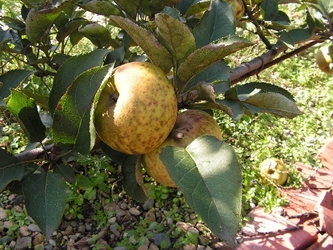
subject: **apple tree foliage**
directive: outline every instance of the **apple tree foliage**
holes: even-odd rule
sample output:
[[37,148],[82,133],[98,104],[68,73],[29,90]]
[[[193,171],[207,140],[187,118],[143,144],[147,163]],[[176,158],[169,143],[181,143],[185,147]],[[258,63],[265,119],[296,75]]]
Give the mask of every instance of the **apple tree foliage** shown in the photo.
[[[91,117],[100,92],[113,68],[131,61],[148,61],[160,67],[169,77],[177,95],[179,109],[221,110],[237,121],[241,116],[265,112],[283,117],[292,118],[301,114],[289,92],[268,82],[249,82],[242,84],[235,84],[262,70],[318,43],[328,41],[332,38],[333,2],[328,0],[244,0],[245,15],[237,21],[230,4],[222,0],[163,0],[159,1],[141,0],[22,0],[19,5],[21,15],[16,16],[8,14],[0,17],[0,50],[1,56],[0,97],[1,105],[8,110],[21,126],[30,143],[24,152],[14,155],[4,148],[0,148],[0,190],[22,190],[25,197],[27,211],[40,227],[48,239],[60,223],[65,206],[67,194],[67,183],[75,179],[72,167],[80,155],[86,155],[98,147],[115,162],[122,165],[125,191],[136,200],[144,202],[147,197],[140,178],[140,156],[126,155],[115,151],[98,142]],[[176,147],[165,147],[160,156],[172,179],[183,193],[189,206],[201,216],[213,233],[232,244],[240,224],[242,182],[240,167],[233,149],[227,144],[209,136],[201,136],[184,149]],[[227,56],[253,46],[254,42],[241,36],[245,30],[255,35],[263,45],[261,55],[234,68],[228,65]],[[296,28],[291,18],[283,11],[291,2],[303,16],[302,23]],[[82,39],[87,39],[91,45],[85,54],[76,49]]]

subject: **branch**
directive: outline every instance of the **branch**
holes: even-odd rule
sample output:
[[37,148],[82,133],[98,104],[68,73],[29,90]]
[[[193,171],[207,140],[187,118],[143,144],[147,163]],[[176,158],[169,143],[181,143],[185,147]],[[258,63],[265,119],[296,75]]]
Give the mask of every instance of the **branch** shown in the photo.
[[16,158],[21,162],[27,162],[36,160],[41,159],[46,159],[46,155],[51,151],[54,145],[48,145],[43,148],[37,148],[26,151],[23,152],[15,155]]
[[237,67],[232,70],[229,79],[232,85],[233,85],[249,77],[254,75],[258,75],[261,71],[281,62],[286,59],[291,57],[313,46],[318,43],[323,42],[319,40],[314,40],[290,52],[285,54],[278,58],[274,60],[278,55],[287,50],[287,47],[283,45],[284,46],[275,47],[271,49],[267,52],[249,62],[244,63]]

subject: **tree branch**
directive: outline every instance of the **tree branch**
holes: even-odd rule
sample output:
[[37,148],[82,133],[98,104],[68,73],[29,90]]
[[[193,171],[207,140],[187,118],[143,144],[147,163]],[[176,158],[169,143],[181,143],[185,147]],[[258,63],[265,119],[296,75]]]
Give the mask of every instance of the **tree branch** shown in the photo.
[[274,58],[283,52],[287,50],[287,47],[285,46],[274,47],[267,52],[249,62],[244,63],[237,67],[232,70],[229,79],[232,85],[233,85],[249,77],[254,75],[258,75],[261,71],[281,62],[313,46],[318,43],[323,42],[319,40],[314,40],[290,52],[285,54],[278,58],[274,60]]

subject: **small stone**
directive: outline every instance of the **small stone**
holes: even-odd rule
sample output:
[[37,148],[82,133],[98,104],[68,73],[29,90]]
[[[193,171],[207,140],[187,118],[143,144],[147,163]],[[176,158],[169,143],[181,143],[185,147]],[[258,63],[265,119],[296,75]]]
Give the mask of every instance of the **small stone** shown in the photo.
[[31,248],[31,237],[20,237],[22,238],[18,238],[15,246],[15,250],[22,250],[29,249],[30,246]]
[[173,218],[169,217],[167,219],[167,225],[172,225],[173,223]]
[[24,226],[21,226],[19,230],[20,230],[20,235],[24,237],[27,236],[29,236],[31,233],[31,231],[29,230],[27,225],[22,225]]
[[137,243],[137,241],[134,236],[130,236],[129,240],[132,245],[136,245]]
[[117,208],[117,205],[113,203],[109,203],[104,206],[104,211],[107,212],[115,212]]
[[145,215],[145,219],[146,219],[148,223],[151,223],[156,221],[155,213],[155,209],[153,208],[151,208]]
[[119,247],[115,247],[114,250],[127,250],[127,248],[123,246]]
[[184,232],[187,232],[189,227],[192,226],[187,223],[183,222],[177,222],[176,225],[177,228],[181,228]]
[[186,245],[185,245],[183,249],[186,250],[197,250],[196,246],[193,244],[188,244]]
[[129,210],[129,211],[132,215],[137,216],[141,214],[141,212],[137,209],[133,207],[132,206]]
[[41,232],[40,228],[35,224],[30,224],[29,223],[28,228],[31,232]]
[[68,226],[63,233],[64,235],[68,235],[73,234],[73,228],[70,226]]
[[50,244],[46,244],[44,247],[44,250],[52,250],[53,248],[54,247]]
[[209,244],[210,240],[206,237],[202,235],[200,235],[199,238],[199,242],[201,245],[205,245],[204,246]]
[[60,230],[64,230],[68,227],[69,223],[65,220],[63,220],[60,225],[60,227],[59,225]]
[[188,228],[188,232],[193,232],[191,233],[199,234],[199,230],[192,226]]
[[110,218],[108,222],[111,224],[115,223],[117,220],[117,218],[115,217],[111,217],[113,218]]
[[118,225],[116,224],[112,224],[114,225],[110,225],[109,230],[114,234],[116,238],[119,238],[120,237],[120,233],[117,229]]
[[205,250],[205,246],[201,245],[198,245],[196,250]]
[[8,229],[15,224],[14,223],[13,221],[5,221],[4,224],[4,228]]
[[77,232],[80,233],[84,233],[86,228],[85,227],[85,226],[81,224],[81,225],[78,226]]
[[78,240],[78,236],[74,234],[73,235],[69,235],[68,238],[71,240],[77,241]]
[[37,233],[34,237],[33,240],[33,244],[34,246],[42,244],[43,240],[44,242],[44,237],[41,233]]
[[122,217],[125,215],[126,215],[127,212],[119,208],[117,208],[116,211],[116,216],[117,218]]
[[23,210],[21,206],[17,205],[16,206],[15,204],[14,209],[17,213],[19,213],[23,212]]
[[149,246],[149,249],[152,250],[159,250],[159,247],[153,243],[152,242]]
[[171,246],[171,240],[163,233],[158,233],[156,234],[152,236],[154,237],[150,237],[149,240],[154,241],[152,242],[158,246],[161,246],[162,242],[163,242],[164,245],[166,241],[167,247],[168,248],[172,247]]
[[126,210],[128,207],[129,206],[125,203],[121,203],[120,206],[121,209]]
[[71,224],[72,229],[73,228],[77,227],[77,222],[75,221],[71,221],[70,226]]
[[44,244],[37,244],[39,245],[34,245],[34,250],[44,250]]
[[152,199],[148,199],[143,205],[143,209],[146,210],[147,210],[153,206],[154,202],[154,200]]
[[8,216],[8,215],[5,209],[1,207],[0,208],[0,220],[5,220]]
[[54,247],[56,246],[56,244],[55,240],[51,239],[49,239],[49,244]]
[[85,227],[86,231],[91,231],[92,229],[91,225],[89,223],[85,223]]

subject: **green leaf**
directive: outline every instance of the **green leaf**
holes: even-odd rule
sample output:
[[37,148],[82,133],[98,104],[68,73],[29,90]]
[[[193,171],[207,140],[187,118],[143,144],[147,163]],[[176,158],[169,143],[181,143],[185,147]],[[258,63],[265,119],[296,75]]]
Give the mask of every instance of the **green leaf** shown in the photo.
[[244,106],[253,114],[260,113],[258,112],[265,113],[271,113],[280,116],[289,118],[293,118],[297,116],[303,114],[298,108],[294,102],[284,96],[278,93],[274,93],[270,92],[271,93],[259,93],[255,95],[250,97],[243,102]]
[[60,99],[65,93],[67,89],[72,83],[75,78],[82,73],[87,70],[94,67],[103,65],[104,57],[111,51],[107,50],[95,50],[87,54],[72,57],[65,61],[59,69],[54,79],[53,85],[52,89],[50,93],[49,105],[51,113],[54,111]]
[[93,123],[91,116],[92,105],[97,91],[105,80],[107,75],[112,71],[114,65],[105,65],[107,66],[96,67],[86,71],[77,77],[64,95],[60,100],[54,113],[53,121],[54,120],[52,132],[54,141],[63,149],[73,150],[86,155],[92,148],[95,142],[95,133]]
[[194,1],[194,2],[186,11],[185,15],[186,17],[190,17],[191,16],[207,10],[209,8],[211,1],[209,0],[203,0],[199,1]]
[[320,7],[322,14],[328,19],[330,19],[330,17],[333,12],[333,2],[329,0],[317,0],[317,2]]
[[234,36],[231,36],[224,38],[196,50],[188,56],[184,62],[179,66],[178,73],[178,77],[184,82],[186,82],[209,66],[222,59],[226,56],[248,46],[252,45],[252,43],[245,39]]
[[68,182],[72,184],[73,184],[75,180],[75,176],[74,169],[72,166],[61,163],[60,165],[56,164],[54,168],[54,173],[56,173],[60,175]]
[[30,142],[40,142],[46,137],[45,133],[46,129],[41,120],[39,115],[35,101],[19,91],[12,89],[12,93],[8,101],[7,106],[10,112],[13,114],[20,124],[25,134],[29,139]]
[[141,170],[140,157],[138,156],[127,156],[124,160],[122,164],[122,173],[124,177],[124,181],[123,186],[125,191],[130,197],[139,202],[143,203],[147,201],[148,197],[145,192],[144,187],[143,179]]
[[231,6],[227,3],[223,1],[213,1],[212,4],[211,9],[206,12],[198,24],[194,27],[193,32],[196,42],[196,47],[200,48],[213,42],[223,37],[230,35],[234,35],[236,30],[236,23],[233,12]]
[[120,15],[121,13],[117,6],[108,1],[103,1],[93,0],[85,4],[81,4],[80,7],[84,9],[93,13],[94,13],[106,16],[113,15]]
[[175,19],[167,14],[160,13],[155,15],[155,20],[158,30],[158,34],[163,42],[162,42],[171,54],[173,56],[173,60],[178,65],[185,60],[187,56],[195,50],[195,40],[192,33],[186,25],[180,21]]
[[230,146],[212,136],[205,135],[200,137],[195,140],[184,149],[170,146],[165,147],[160,155],[161,160],[166,167],[171,178],[184,194],[187,203],[203,220],[208,226],[218,237],[227,241],[234,246],[235,242],[235,236],[239,228],[241,217],[241,195],[242,187],[241,170],[234,152]]
[[[83,18],[79,18],[77,19],[71,20],[67,22],[66,23],[65,25],[61,27],[57,33],[57,37],[56,37],[58,41],[62,41],[68,36],[74,32],[78,30],[78,28],[85,25],[89,23],[89,21]],[[82,36],[83,38],[83,33]]]
[[40,41],[44,36],[48,36],[48,31],[50,27],[62,11],[65,6],[70,2],[68,1],[64,1],[63,3],[56,7],[49,9],[41,9],[43,10],[32,9],[30,10],[26,19],[26,27],[25,31],[28,38],[31,42],[36,43]]
[[84,35],[87,38],[96,46],[99,48],[107,47],[109,44],[111,40],[111,35],[109,30],[103,26],[97,23],[91,23],[87,24],[85,26],[79,27],[78,31]]
[[170,70],[173,65],[172,57],[168,50],[159,42],[153,33],[146,29],[141,27],[129,19],[118,16],[110,16],[110,20],[126,31],[130,35],[137,45],[141,47],[142,49],[147,55],[152,62],[154,64],[162,69],[166,74]]
[[133,19],[135,18],[139,8],[140,4],[143,1],[141,0],[130,0],[132,1],[124,0],[117,0],[115,1],[120,8],[131,18]]
[[59,225],[65,209],[66,202],[66,198],[68,193],[68,189],[65,181],[62,177],[57,174],[50,172],[45,173],[42,169],[40,172],[30,175],[23,183],[23,190],[25,198],[25,203],[28,213],[36,223],[42,231],[48,240]]
[[0,82],[4,83],[2,84],[4,85],[0,86],[0,98],[5,98],[9,96],[11,92],[10,89],[18,87],[25,79],[33,73],[33,71],[23,70],[17,69],[8,72],[2,75],[0,75]]
[[264,17],[264,20],[269,21],[273,21],[277,16],[279,11],[278,8],[278,4],[279,0],[263,0],[261,4],[260,3],[260,7]]
[[225,93],[226,100],[239,101],[251,114],[262,113],[271,113],[276,115],[285,117],[292,118],[303,113],[298,109],[292,95],[286,90],[277,86],[268,83],[252,82],[246,84],[237,86],[232,88]]
[[75,177],[75,181],[78,187],[82,189],[86,189],[94,187],[94,185],[91,180],[87,177],[83,175],[76,175]]
[[194,86],[198,83],[204,81],[209,83],[213,83],[213,86],[216,93],[223,93],[229,89],[230,87],[230,82],[228,82],[230,73],[230,68],[225,62],[221,60],[216,62],[205,69],[190,80],[185,89],[183,92],[188,90]]
[[0,159],[1,157],[0,166],[0,192],[11,182],[16,180],[20,181],[24,175],[24,168],[22,163],[13,155],[5,150],[1,148],[0,149]]
[[280,36],[280,39],[279,40],[289,48],[293,49],[295,44],[295,42],[293,38],[288,32],[284,31],[283,31]]

